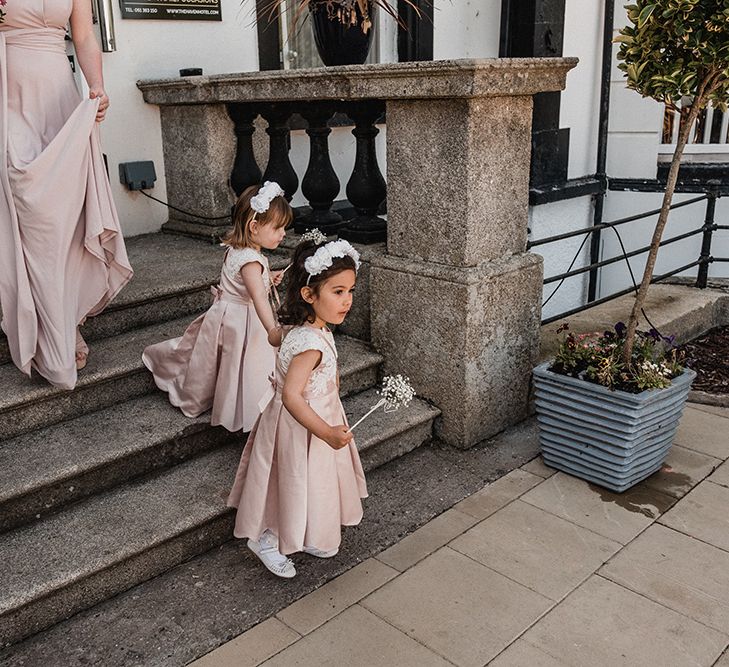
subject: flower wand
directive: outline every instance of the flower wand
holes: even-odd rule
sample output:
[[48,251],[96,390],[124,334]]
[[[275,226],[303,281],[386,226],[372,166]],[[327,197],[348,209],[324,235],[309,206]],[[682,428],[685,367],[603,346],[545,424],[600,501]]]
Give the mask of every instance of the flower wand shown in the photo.
[[395,376],[387,376],[383,378],[382,388],[377,393],[383,397],[363,416],[353,425],[349,429],[350,432],[370,415],[378,409],[383,406],[386,413],[398,410],[401,407],[407,407],[415,396],[415,392],[408,378],[399,374]]

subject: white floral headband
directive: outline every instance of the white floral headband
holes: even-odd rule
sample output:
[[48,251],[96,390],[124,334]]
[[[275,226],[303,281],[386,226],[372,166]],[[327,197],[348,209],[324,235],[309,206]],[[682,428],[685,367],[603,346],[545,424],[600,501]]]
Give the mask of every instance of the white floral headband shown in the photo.
[[325,244],[319,247],[314,254],[306,259],[304,266],[308,274],[307,283],[308,286],[312,277],[320,274],[332,266],[334,259],[346,256],[350,256],[354,261],[355,265],[355,271],[358,271],[360,267],[360,256],[357,250],[355,250],[347,240],[337,240]]
[[251,197],[250,204],[251,208],[258,214],[266,212],[269,208],[272,200],[279,196],[284,196],[284,191],[278,183],[269,181],[266,181],[255,196]]

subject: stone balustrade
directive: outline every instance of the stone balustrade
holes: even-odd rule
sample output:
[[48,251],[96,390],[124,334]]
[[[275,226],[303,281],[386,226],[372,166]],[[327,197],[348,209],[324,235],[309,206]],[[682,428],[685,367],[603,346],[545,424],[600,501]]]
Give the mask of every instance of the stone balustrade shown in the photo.
[[[346,194],[356,209],[355,219],[346,221],[341,235],[360,240],[379,240],[386,232],[387,254],[372,258],[370,281],[372,341],[385,358],[385,370],[409,375],[419,393],[439,406],[444,414],[437,426],[438,437],[455,446],[468,447],[526,416],[530,374],[538,355],[542,281],[541,258],[526,252],[532,94],[562,89],[576,58],[538,58],[423,62],[248,73],[139,82],[146,102],[160,105],[168,199],[176,207],[219,215],[229,210],[232,197],[228,179],[236,191],[263,178],[276,178],[291,196],[299,183],[288,158],[288,119],[296,112],[307,120],[311,147],[309,165],[300,187],[313,208],[308,224],[333,229],[342,225],[331,205],[339,187],[327,151],[328,122],[335,110],[346,113],[354,122],[357,154]],[[269,158],[263,176],[255,161],[252,137],[257,114],[268,120]],[[387,121],[387,190],[374,153],[375,122],[384,109]],[[387,194],[387,227],[376,211]]]

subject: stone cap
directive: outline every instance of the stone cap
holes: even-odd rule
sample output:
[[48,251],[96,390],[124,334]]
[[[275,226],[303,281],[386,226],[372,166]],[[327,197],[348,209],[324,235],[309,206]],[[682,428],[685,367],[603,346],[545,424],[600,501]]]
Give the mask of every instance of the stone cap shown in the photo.
[[355,100],[376,99],[387,100],[467,98],[532,95],[536,93],[564,90],[567,72],[577,64],[578,58],[499,58],[495,59],[470,59],[326,67],[296,70],[261,71],[205,76],[139,81],[137,85],[143,93],[145,102],[158,105],[208,104],[235,102],[279,102],[307,100]]

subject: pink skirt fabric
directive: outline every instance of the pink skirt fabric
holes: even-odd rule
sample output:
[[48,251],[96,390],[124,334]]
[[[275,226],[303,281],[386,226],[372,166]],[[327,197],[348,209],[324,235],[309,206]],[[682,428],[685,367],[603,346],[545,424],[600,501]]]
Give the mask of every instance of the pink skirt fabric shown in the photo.
[[[234,535],[239,538],[248,537],[256,541],[267,528],[279,537],[279,551],[284,554],[299,552],[306,546],[328,551],[337,549],[341,542],[341,525],[357,525],[363,517],[361,498],[368,497],[364,473],[355,443],[337,451],[309,432],[290,415],[283,405],[280,390],[267,405],[246,444],[228,500],[228,506],[237,508]],[[334,392],[326,396],[308,400],[311,406],[328,424],[347,423],[338,393]]]
[[147,347],[143,354],[143,362],[152,373],[158,387],[168,393],[171,404],[179,408],[187,417],[195,417],[212,408],[211,425],[221,425],[230,431],[251,431],[260,413],[258,403],[270,385],[268,380],[275,366],[275,349],[268,343],[266,331],[259,319],[252,304],[243,303],[233,297],[222,296],[202,315],[192,322],[182,336]]
[[[78,378],[75,363],[76,327],[86,316],[99,313],[132,277],[100,148],[96,116],[99,100],[81,100],[72,78],[65,52],[63,29],[51,28],[12,29],[6,24],[0,35],[0,140],[4,156],[0,164],[0,299],[2,307],[2,327],[7,336],[13,363],[28,376],[33,368],[57,387],[73,389]],[[15,6],[8,13],[9,23],[22,8]]]

